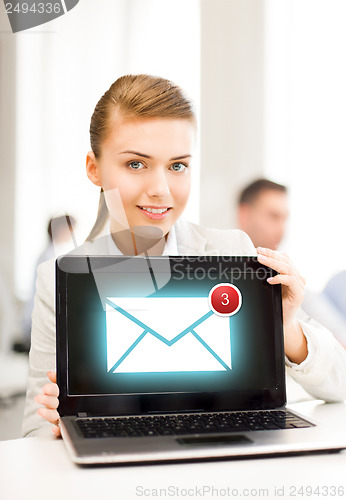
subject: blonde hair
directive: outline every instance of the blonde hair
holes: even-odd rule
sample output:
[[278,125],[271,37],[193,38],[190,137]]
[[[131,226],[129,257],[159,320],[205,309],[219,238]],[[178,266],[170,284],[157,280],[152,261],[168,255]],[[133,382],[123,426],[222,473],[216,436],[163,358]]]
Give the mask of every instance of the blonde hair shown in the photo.
[[[125,75],[116,80],[100,99],[96,106],[91,118],[90,129],[90,141],[92,150],[96,158],[100,158],[103,143],[111,129],[111,116],[116,110],[122,117],[131,118],[141,117],[146,118],[165,118],[186,119],[192,122],[196,127],[196,118],[192,103],[179,86],[168,80],[150,75],[141,74],[137,75]],[[101,189],[98,213],[95,223],[86,241],[92,241],[102,230],[107,220],[109,215],[102,187]]]

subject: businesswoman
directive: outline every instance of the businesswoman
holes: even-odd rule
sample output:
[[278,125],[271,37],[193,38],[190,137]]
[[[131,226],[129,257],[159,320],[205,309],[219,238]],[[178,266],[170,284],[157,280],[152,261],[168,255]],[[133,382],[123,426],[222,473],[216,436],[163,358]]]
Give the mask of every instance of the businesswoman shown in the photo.
[[[303,280],[286,255],[266,249],[255,249],[246,234],[237,230],[226,231],[204,228],[186,221],[181,218],[189,196],[196,138],[196,119],[191,103],[178,86],[167,80],[147,75],[127,75],[118,79],[100,99],[91,118],[90,132],[91,150],[86,157],[86,170],[88,178],[101,189],[98,217],[84,246],[84,252],[91,254],[122,254],[131,255],[146,252],[153,255],[257,255],[260,262],[274,268],[278,273],[269,283],[282,285],[286,363],[289,374],[314,396],[330,401],[346,398],[346,353],[330,333],[315,324],[298,319],[297,312],[303,300],[304,288]],[[40,434],[51,426],[56,436],[60,434],[58,408],[59,389],[56,384],[55,359],[54,261],[49,261],[39,266],[36,297],[32,320],[32,342],[27,397],[23,429],[24,435]],[[207,203],[211,203],[215,194],[211,192]]]

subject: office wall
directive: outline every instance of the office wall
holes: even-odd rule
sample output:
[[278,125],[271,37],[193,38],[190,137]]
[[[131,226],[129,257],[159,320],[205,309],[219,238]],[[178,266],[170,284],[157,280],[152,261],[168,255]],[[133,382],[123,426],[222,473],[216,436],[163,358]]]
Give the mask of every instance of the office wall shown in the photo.
[[344,63],[346,42],[346,1],[339,0],[266,0],[265,31],[266,35],[265,82],[265,165],[266,175],[289,186],[291,215],[284,247],[307,280],[307,287],[320,291],[332,276],[345,269],[344,250],[346,246],[346,236],[344,220],[346,212],[345,190],[346,154],[345,144],[346,128],[346,67]]
[[0,88],[0,176],[0,197],[1,201],[0,218],[0,273],[3,277],[9,288],[12,289],[13,281],[14,257],[14,225],[15,209],[13,201],[15,196],[15,181],[16,177],[15,172],[16,157],[15,142],[15,131],[16,123],[15,119],[16,103],[16,39],[13,37],[7,17],[0,14],[0,67],[1,71]]
[[16,67],[15,63],[16,57],[16,41],[13,37],[8,20],[5,16],[0,16],[0,132],[0,251],[0,355],[10,351],[13,333],[16,327],[14,320],[13,298],[15,241],[15,208],[14,204],[16,175],[15,166],[16,162],[15,133],[16,122],[15,118],[16,104]]
[[200,218],[202,224],[222,228],[236,227],[235,209],[237,196],[240,188],[255,177],[260,176],[263,170],[264,72],[264,0],[201,0],[201,177]]

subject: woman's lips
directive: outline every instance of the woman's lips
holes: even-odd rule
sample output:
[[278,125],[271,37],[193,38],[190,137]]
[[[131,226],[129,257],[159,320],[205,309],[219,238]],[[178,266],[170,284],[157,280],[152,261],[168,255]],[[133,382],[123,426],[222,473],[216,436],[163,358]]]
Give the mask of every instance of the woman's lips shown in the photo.
[[150,219],[153,220],[161,220],[167,217],[171,211],[172,207],[166,207],[162,206],[158,207],[152,206],[138,206],[142,213]]

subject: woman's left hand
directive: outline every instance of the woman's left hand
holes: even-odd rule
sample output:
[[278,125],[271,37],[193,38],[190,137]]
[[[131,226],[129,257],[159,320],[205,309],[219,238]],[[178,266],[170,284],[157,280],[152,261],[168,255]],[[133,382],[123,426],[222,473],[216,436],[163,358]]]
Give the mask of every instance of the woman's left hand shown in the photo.
[[267,280],[271,285],[278,284],[282,284],[282,295],[283,317],[285,345],[285,353],[290,360],[295,363],[300,363],[307,357],[307,342],[300,325],[296,318],[296,314],[304,299],[305,280],[296,269],[287,255],[283,253],[258,246],[257,250],[259,262],[277,271],[279,274]]

